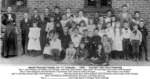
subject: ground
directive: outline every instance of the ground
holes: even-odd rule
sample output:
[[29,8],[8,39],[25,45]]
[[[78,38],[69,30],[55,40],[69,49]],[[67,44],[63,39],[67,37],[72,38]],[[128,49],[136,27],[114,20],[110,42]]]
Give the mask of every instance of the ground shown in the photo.
[[[62,62],[57,62],[50,59],[44,59],[42,56],[34,57],[23,55],[19,55],[18,57],[10,58],[6,58],[8,59],[0,57],[0,65],[48,65],[46,66],[52,65],[56,65],[61,63]],[[121,60],[117,59],[119,60],[111,60],[110,62],[110,66],[150,66],[150,60],[149,62],[143,61],[136,62],[132,60]],[[1,42],[0,40],[0,44],[1,46]]]

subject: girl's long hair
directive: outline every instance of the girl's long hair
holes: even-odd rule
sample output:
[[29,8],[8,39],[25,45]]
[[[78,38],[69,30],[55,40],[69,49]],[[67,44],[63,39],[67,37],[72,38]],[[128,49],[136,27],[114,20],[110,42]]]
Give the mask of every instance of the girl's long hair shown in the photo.
[[[116,27],[117,23],[120,23],[120,22],[121,21],[117,21],[113,30],[115,36],[116,36],[116,32],[117,26]],[[122,28],[121,24],[120,24],[119,31],[120,37],[122,34]]]

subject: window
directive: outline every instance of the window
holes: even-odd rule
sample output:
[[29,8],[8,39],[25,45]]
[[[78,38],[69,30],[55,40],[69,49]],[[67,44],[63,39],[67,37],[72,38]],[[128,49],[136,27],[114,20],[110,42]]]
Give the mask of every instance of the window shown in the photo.
[[107,7],[111,7],[111,0],[85,0],[85,6],[86,8],[89,7],[87,8],[92,7],[98,8]]
[[21,10],[21,8],[22,8],[26,7],[27,3],[27,0],[2,0],[2,8],[8,8],[6,7],[10,6],[16,9],[16,11]]

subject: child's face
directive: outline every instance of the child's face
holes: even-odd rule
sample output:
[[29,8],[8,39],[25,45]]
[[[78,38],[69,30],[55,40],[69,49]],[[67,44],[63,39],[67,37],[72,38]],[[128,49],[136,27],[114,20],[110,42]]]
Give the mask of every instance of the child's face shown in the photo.
[[135,17],[140,17],[140,13],[135,13]]
[[38,14],[38,11],[36,10],[35,9],[33,13],[36,15]]
[[68,32],[68,28],[66,27],[64,27],[63,30],[65,33]]
[[89,21],[89,24],[93,24],[93,20],[91,18]]
[[35,23],[33,23],[33,27],[37,27],[37,24]]
[[111,17],[112,14],[110,10],[108,13],[107,11],[107,16],[110,17]]
[[83,12],[81,11],[79,11],[79,16],[83,16]]
[[122,8],[123,12],[127,12],[128,11],[128,7],[124,7]]
[[59,9],[57,8],[55,8],[55,13],[59,13]]
[[141,28],[144,27],[144,22],[140,22],[140,24],[139,24]]
[[7,12],[12,12],[12,7],[8,7],[7,10]]
[[24,13],[24,18],[28,18],[28,13]]
[[79,30],[78,29],[74,29],[74,33],[77,34],[79,33]]
[[99,17],[99,23],[103,23],[104,22],[104,18],[103,17]]
[[85,24],[82,22],[80,26],[83,27],[84,27]]
[[80,44],[80,48],[83,49],[85,48],[85,45],[84,44]]
[[133,28],[135,29],[133,30],[137,30],[138,28],[138,26],[136,24]]
[[54,22],[54,18],[52,16],[50,19],[50,22]]
[[62,20],[66,20],[67,19],[66,15],[63,15],[62,18]]
[[88,31],[85,31],[83,32],[86,37],[88,35]]
[[124,23],[124,27],[126,28],[130,26],[129,25],[128,23]]
[[116,21],[116,17],[113,17],[111,18],[113,22]]
[[44,12],[47,13],[49,13],[49,9],[47,7]]
[[98,48],[101,49],[102,49],[102,45],[98,45]]
[[94,36],[93,35],[93,32],[89,32],[88,35],[90,37]]
[[111,23],[107,23],[106,27],[107,25],[107,28],[111,27]]
[[66,11],[67,13],[71,13],[71,9],[69,7]]
[[58,23],[57,22],[56,27],[60,27],[60,24]]
[[99,31],[100,30],[96,30],[94,31],[95,35],[98,35]]
[[74,44],[69,44],[69,47],[72,48],[74,47]]

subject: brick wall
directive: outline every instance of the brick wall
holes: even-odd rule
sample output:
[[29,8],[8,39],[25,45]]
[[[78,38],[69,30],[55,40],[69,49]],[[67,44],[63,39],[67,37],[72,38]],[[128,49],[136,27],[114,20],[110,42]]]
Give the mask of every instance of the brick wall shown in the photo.
[[58,6],[63,10],[68,7],[72,8],[74,12],[75,11],[79,9],[82,9],[84,6],[84,0],[28,0],[28,4],[27,4],[30,9],[37,8],[39,8],[41,12],[44,8],[49,7],[51,10],[55,7],[53,6]]
[[121,6],[124,4],[127,4],[129,7],[129,12],[133,14],[134,11],[138,11],[137,10],[141,12],[143,18],[144,18],[150,22],[150,0],[112,0],[112,5],[114,9],[119,11]]

